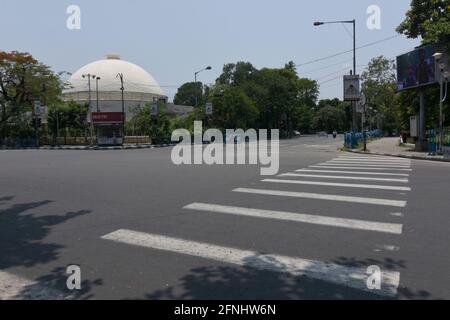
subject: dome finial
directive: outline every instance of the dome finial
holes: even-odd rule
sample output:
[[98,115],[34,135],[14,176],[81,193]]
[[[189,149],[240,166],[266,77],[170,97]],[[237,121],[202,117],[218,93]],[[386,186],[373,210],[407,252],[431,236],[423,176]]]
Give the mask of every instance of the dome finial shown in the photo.
[[121,59],[120,55],[116,54],[107,54],[106,57],[108,60],[119,60]]

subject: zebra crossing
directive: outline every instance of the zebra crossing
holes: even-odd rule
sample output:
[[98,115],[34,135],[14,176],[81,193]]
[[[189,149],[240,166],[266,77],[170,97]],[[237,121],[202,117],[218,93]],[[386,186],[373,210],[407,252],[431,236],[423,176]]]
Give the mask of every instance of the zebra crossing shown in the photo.
[[[346,230],[352,230],[399,237],[403,232],[403,224],[383,221],[375,221],[325,215],[318,212],[302,212],[302,199],[321,203],[336,202],[345,205],[355,204],[374,207],[397,219],[401,219],[405,213],[399,212],[392,213],[393,209],[401,210],[407,206],[406,196],[412,189],[408,186],[412,164],[411,160],[377,156],[360,156],[340,155],[332,160],[293,171],[279,174],[276,178],[260,180],[261,188],[238,187],[230,191],[234,194],[260,195],[272,198],[291,198],[298,202],[297,211],[270,210],[259,205],[253,207],[213,203],[195,202],[182,207],[183,211],[227,216],[244,217],[258,221],[283,221],[295,224],[308,225],[312,230],[316,226]],[[237,248],[224,246],[214,243],[208,243],[125,229],[119,229],[101,237],[104,240],[195,257],[224,263],[297,276],[301,275],[320,280],[389,297],[395,296],[400,283],[400,272],[382,270],[381,288],[369,289],[367,282],[368,278],[367,269],[347,266],[299,257],[293,257],[276,254],[262,254],[247,248]],[[387,243],[382,245],[374,243],[375,251],[389,251],[395,254],[401,250],[397,245]],[[371,191],[389,192],[389,197],[380,197],[371,195]],[[344,195],[341,190],[358,190],[359,195]],[[311,192],[298,188],[320,188],[321,192]],[[362,197],[361,192],[369,193]],[[286,187],[280,190],[278,186]]]

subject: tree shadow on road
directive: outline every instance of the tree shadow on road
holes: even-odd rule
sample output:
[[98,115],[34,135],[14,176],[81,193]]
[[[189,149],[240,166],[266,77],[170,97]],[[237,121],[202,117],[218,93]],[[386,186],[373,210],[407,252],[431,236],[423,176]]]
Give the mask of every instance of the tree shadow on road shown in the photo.
[[[294,276],[284,272],[275,272],[269,270],[282,270],[288,267],[275,260],[270,260],[266,255],[256,255],[245,258],[244,267],[220,266],[211,266],[195,268],[179,280],[179,284],[147,294],[144,298],[152,300],[168,300],[183,299],[192,300],[196,299],[205,300],[214,300],[218,299],[233,300],[237,299],[250,300],[272,300],[323,299],[327,300],[336,299],[383,299],[383,297],[375,294],[303,276]],[[317,272],[314,266],[314,270],[308,271]]]
[[95,297],[91,292],[94,286],[98,286],[103,285],[103,279],[89,280],[85,280],[81,281],[81,290],[68,291],[66,283],[67,279],[66,268],[59,267],[54,269],[51,273],[48,274],[35,279],[35,283],[26,286],[13,298],[19,300],[87,300]]
[[52,227],[63,223],[67,221],[90,213],[87,209],[76,212],[70,212],[60,215],[54,215],[38,216],[28,212],[32,210],[46,205],[52,203],[52,201],[46,200],[38,202],[19,204],[15,204],[6,209],[0,210],[0,268],[3,269],[16,266],[20,266],[31,267],[35,265],[49,262],[57,258],[59,253],[63,246],[56,244],[42,242],[51,231]]
[[[392,270],[401,271],[407,269],[406,261],[402,260],[397,260],[389,258],[381,259],[380,260],[374,259],[366,259],[362,260],[354,258],[340,257],[334,261],[334,263],[351,267],[368,268],[366,267],[371,266],[375,265],[378,266],[383,270]],[[434,297],[430,292],[424,290],[415,290],[410,288],[399,286],[396,298],[398,299],[419,300],[436,300],[441,298]]]
[[[47,264],[58,259],[65,246],[55,243],[46,242],[45,239],[51,232],[53,227],[64,223],[70,220],[89,214],[91,211],[87,210],[83,210],[61,214],[49,215],[36,214],[31,211],[52,203],[49,199],[43,201],[18,204],[13,204],[9,207],[5,209],[0,209],[0,270],[17,267],[23,267],[30,268]],[[36,279],[28,279],[36,282],[23,288],[22,292],[18,293],[17,299],[29,299],[32,297],[39,297],[39,290],[45,288],[51,291],[55,288],[59,290],[66,287],[67,276],[65,266],[51,270],[53,271]],[[91,297],[89,293],[93,285],[100,285],[102,281],[98,279],[93,281],[83,281],[82,286],[83,290],[75,292],[70,295],[77,299],[86,299]],[[4,197],[0,199],[0,204],[5,204],[1,202],[10,201],[15,197]]]

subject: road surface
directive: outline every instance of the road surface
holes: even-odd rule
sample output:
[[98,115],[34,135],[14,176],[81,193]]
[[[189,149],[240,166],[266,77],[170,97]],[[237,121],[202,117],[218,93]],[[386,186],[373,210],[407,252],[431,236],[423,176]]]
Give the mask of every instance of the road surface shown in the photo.
[[[309,136],[281,142],[279,176],[262,177],[258,166],[174,166],[170,160],[171,148],[146,150],[105,151],[0,151],[0,299],[42,298],[93,299],[450,299],[450,200],[449,196],[450,164],[392,158],[354,155],[338,151],[343,141],[322,137]],[[66,268],[72,264],[81,267],[81,290],[68,291]],[[368,288],[367,280],[373,267],[378,267],[382,275],[380,288]]]

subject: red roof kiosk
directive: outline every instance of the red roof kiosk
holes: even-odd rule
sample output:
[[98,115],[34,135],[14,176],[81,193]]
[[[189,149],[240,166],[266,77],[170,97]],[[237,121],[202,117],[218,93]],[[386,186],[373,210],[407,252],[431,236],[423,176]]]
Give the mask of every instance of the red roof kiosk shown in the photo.
[[123,145],[124,141],[124,134],[125,114],[122,112],[92,112],[92,121],[97,133],[97,144],[101,146],[112,146]]

